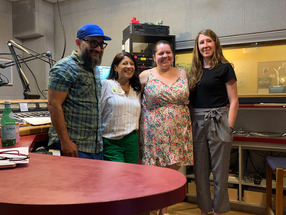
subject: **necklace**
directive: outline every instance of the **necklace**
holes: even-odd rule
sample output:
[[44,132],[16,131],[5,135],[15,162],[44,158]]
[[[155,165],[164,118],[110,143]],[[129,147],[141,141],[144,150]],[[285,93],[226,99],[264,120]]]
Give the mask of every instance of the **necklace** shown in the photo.
[[126,94],[128,94],[130,90],[130,84],[129,83],[126,85],[127,84],[123,85],[122,85],[117,81],[118,84],[124,92]]
[[126,94],[128,94],[130,89],[130,85],[127,86],[127,89],[126,87],[121,85],[121,87],[125,93]]

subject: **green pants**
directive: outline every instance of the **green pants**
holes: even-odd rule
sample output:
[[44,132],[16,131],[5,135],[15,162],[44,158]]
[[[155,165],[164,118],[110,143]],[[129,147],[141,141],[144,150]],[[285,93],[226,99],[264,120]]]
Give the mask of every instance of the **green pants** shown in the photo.
[[121,162],[129,163],[133,163],[137,164],[138,162],[138,136],[136,131],[134,131],[129,134],[125,136],[121,139],[115,140],[104,138],[103,139],[103,146],[104,160],[114,161]]

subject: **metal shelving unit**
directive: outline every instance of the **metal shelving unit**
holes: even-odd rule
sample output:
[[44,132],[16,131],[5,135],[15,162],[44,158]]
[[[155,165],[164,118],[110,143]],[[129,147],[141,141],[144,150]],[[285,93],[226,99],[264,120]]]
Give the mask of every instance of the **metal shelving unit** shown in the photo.
[[[175,35],[169,35],[169,26],[157,25],[144,24],[138,23],[131,23],[127,28],[123,30],[122,50],[129,52],[133,54],[137,62],[138,67],[138,71],[141,72],[145,70],[153,67],[153,51],[154,45],[157,41],[161,40],[165,40],[169,42],[172,46],[175,55]],[[174,60],[174,66],[175,64],[175,58]]]

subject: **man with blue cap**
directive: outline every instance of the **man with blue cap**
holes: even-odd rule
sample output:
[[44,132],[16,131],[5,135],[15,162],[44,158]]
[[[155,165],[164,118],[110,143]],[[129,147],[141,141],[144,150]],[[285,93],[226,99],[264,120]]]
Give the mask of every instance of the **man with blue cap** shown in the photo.
[[112,39],[105,35],[102,29],[98,26],[94,24],[87,24],[80,27],[77,33],[76,43],[77,47],[77,51],[73,51],[71,55],[62,59],[56,63],[50,71],[48,87],[48,106],[51,118],[52,124],[49,131],[49,146],[52,148],[57,148],[61,150],[61,155],[65,156],[98,159],[103,159],[100,113],[101,106],[100,101],[101,92],[100,73],[96,66],[100,65],[104,50],[108,44],[103,41]]

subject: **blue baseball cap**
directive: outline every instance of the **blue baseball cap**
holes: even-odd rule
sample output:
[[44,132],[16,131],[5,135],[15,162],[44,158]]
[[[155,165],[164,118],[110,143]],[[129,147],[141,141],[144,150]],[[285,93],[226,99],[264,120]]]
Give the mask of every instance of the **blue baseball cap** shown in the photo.
[[78,31],[77,34],[77,38],[81,39],[86,37],[95,36],[102,36],[104,40],[111,40],[111,38],[107,36],[105,36],[103,30],[98,26],[94,24],[87,24],[82,26],[81,26]]

